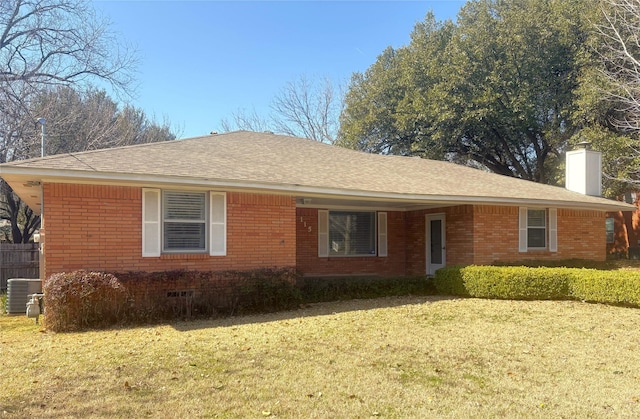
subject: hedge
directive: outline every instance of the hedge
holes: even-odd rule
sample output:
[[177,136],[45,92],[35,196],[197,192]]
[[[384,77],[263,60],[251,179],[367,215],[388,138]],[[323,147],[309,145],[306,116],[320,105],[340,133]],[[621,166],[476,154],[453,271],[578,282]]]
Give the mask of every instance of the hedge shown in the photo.
[[263,313],[297,308],[302,303],[358,298],[372,298],[394,295],[431,295],[436,293],[432,281],[424,277],[397,277],[393,278],[367,277],[301,278],[294,269],[269,268],[243,271],[202,272],[198,271],[126,272],[113,273],[78,271],[53,275],[45,281],[45,323],[51,331],[68,331],[108,327],[112,325],[139,324],[186,319],[197,317],[215,317],[251,313]]
[[570,296],[576,299],[591,302],[597,302],[611,304],[634,306],[636,307],[640,306],[640,272],[620,270],[616,271],[601,271],[582,269],[572,277]]
[[414,295],[433,295],[436,291],[431,280],[424,277],[393,277],[389,278],[373,276],[338,276],[336,277],[307,277],[299,279],[298,284],[304,303],[310,303],[354,299],[377,298],[387,296]]
[[55,274],[49,277],[44,283],[45,319],[47,328],[53,331],[70,331],[106,327],[118,324],[137,324],[200,317],[213,317],[243,313],[278,311],[298,307],[302,300],[296,284],[296,270],[275,268],[244,271],[206,272],[192,271],[140,272],[111,273],[79,271]]
[[469,297],[526,300],[547,300],[570,299],[592,302],[640,307],[640,272],[632,271],[607,271],[591,269],[511,266],[462,266],[441,268],[436,272],[434,284],[439,294]]

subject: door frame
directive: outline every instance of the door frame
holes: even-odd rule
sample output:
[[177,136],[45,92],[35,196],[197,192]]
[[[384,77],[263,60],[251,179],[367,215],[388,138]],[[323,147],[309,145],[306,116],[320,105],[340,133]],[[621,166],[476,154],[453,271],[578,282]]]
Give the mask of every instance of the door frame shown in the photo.
[[[425,246],[426,268],[426,274],[429,276],[433,276],[436,270],[446,266],[446,218],[445,213],[425,214]],[[442,264],[435,264],[431,263],[431,220],[441,220],[442,253]]]

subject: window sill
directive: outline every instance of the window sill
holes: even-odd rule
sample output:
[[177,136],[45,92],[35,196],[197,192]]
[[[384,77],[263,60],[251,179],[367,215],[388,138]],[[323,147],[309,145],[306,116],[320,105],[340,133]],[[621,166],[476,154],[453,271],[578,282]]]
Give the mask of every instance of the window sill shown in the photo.
[[339,259],[348,258],[366,258],[377,257],[377,255],[375,254],[365,254],[361,255],[329,255],[328,258],[335,258]]

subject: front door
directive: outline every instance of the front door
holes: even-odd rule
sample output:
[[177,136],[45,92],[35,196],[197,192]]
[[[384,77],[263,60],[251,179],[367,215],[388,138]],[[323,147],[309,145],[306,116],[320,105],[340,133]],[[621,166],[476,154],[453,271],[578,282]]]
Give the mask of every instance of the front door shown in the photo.
[[427,265],[426,269],[427,275],[434,275],[436,270],[440,269],[446,265],[446,254],[445,231],[445,214],[435,214],[433,215],[426,215],[426,249]]

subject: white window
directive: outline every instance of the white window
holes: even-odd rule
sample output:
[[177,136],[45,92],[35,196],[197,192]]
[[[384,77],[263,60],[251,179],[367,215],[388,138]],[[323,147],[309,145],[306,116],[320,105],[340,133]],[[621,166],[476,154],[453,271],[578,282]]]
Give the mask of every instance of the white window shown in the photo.
[[203,252],[207,250],[206,242],[207,230],[207,194],[199,192],[162,191],[163,228],[162,232],[163,244],[162,251],[167,252]]
[[179,191],[152,189],[143,189],[143,247],[142,252],[144,257],[156,257],[163,253],[204,253],[208,251],[210,255],[219,256],[226,254],[226,197],[225,193],[211,192]]
[[527,247],[530,249],[542,249],[546,248],[546,210],[528,209],[527,212]]
[[615,222],[614,218],[610,217],[609,217],[607,218],[606,219],[606,243],[614,243],[615,241],[615,233],[614,235],[615,227]]
[[546,209],[521,207],[519,211],[519,252],[525,252],[532,250],[543,250],[547,249],[552,252],[557,252],[557,209],[553,208]]
[[387,213],[383,212],[377,213],[373,211],[328,210],[318,210],[318,257],[337,256],[378,256],[383,257],[387,256]]

